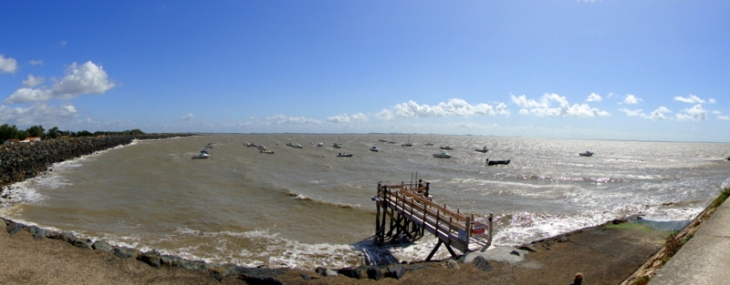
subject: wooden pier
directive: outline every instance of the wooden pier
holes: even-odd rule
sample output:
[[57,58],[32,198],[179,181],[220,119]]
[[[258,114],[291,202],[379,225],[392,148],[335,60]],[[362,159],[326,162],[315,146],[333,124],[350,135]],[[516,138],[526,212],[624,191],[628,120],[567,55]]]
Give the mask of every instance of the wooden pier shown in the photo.
[[377,195],[373,197],[377,208],[375,241],[382,244],[388,241],[395,242],[405,238],[410,241],[414,241],[423,236],[426,231],[438,237],[438,242],[426,260],[430,260],[441,245],[445,245],[451,255],[457,257],[454,248],[464,253],[488,247],[492,243],[493,223],[493,214],[489,214],[487,224],[474,221],[473,215],[466,215],[458,210],[454,211],[442,205],[433,202],[429,192],[430,183],[418,179],[418,183],[402,183],[398,185],[385,185],[378,182]]

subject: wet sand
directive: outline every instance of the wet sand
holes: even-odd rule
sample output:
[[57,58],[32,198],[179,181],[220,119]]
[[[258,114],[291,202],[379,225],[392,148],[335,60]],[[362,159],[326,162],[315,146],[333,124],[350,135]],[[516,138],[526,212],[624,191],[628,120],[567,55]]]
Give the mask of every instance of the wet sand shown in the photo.
[[[642,224],[630,222],[617,224],[609,223],[534,242],[519,248],[508,249],[513,258],[504,262],[504,256],[487,257],[490,270],[486,272],[469,263],[458,263],[459,269],[448,269],[446,260],[405,265],[410,270],[400,279],[388,277],[375,281],[364,276],[360,279],[343,276],[324,277],[311,270],[295,269],[285,270],[273,278],[284,284],[506,284],[570,284],[575,273],[582,272],[585,276],[584,284],[619,284],[636,270],[661,248],[668,232],[654,230]],[[215,270],[200,271],[168,266],[153,267],[137,259],[116,257],[112,252],[79,248],[61,240],[44,238],[35,240],[26,228],[12,235],[3,230],[0,235],[0,284],[253,284],[275,284],[271,283],[255,283],[244,275],[232,275],[219,280],[214,278]],[[305,281],[303,275],[312,278]],[[488,259],[500,259],[502,262]]]

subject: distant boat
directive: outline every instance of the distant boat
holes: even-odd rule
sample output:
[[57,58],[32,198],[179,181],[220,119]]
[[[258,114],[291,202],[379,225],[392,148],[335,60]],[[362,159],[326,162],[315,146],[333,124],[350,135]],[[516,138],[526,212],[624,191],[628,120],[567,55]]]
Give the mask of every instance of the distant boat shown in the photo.
[[427,146],[434,146],[434,144],[431,139],[431,135],[429,135],[429,141],[426,143],[424,144]]
[[269,154],[274,154],[275,152],[276,151],[268,150],[260,150],[260,153]]
[[323,147],[323,143],[321,142],[317,144],[317,147]]
[[452,150],[454,149],[447,145],[444,146],[441,146],[440,149],[445,150]]
[[487,157],[486,161],[487,165],[491,166],[494,165],[505,165],[509,164],[511,160],[492,160],[490,161]]
[[379,142],[389,142],[387,140],[383,139],[379,139]]
[[440,153],[432,154],[434,158],[445,158],[447,159],[452,157],[447,151],[443,150],[442,149]]
[[337,157],[351,157],[354,155],[352,154],[342,153],[338,153]]
[[590,157],[594,154],[594,153],[590,151],[585,151],[587,152],[579,153],[579,156]]
[[333,147],[336,148],[341,148],[341,144],[337,143],[333,143]]
[[410,136],[409,134],[407,143],[401,145],[401,146],[408,147],[412,147],[413,145],[410,141]]
[[304,148],[299,144],[298,144],[290,142],[291,143],[287,143],[286,145],[293,148],[301,148],[299,149]]
[[247,147],[256,147],[258,146],[254,143],[246,142],[243,144]]
[[479,152],[484,153],[488,152],[488,150],[486,146],[484,147],[482,148],[484,149],[475,149],[475,151]]
[[208,159],[209,157],[209,155],[207,151],[202,151],[198,154],[193,156],[192,159]]
[[375,152],[379,152],[379,150],[377,146],[374,146],[370,148],[370,151]]

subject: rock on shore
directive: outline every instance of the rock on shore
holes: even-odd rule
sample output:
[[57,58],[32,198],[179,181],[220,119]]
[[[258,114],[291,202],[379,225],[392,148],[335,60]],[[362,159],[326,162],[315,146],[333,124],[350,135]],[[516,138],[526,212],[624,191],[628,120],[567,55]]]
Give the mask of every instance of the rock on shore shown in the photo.
[[89,137],[56,139],[30,143],[24,143],[9,145],[0,145],[0,189],[17,182],[34,177],[45,171],[55,163],[61,162],[118,146],[130,144],[134,139],[158,139],[181,136],[186,136],[189,134],[145,134],[147,135]]

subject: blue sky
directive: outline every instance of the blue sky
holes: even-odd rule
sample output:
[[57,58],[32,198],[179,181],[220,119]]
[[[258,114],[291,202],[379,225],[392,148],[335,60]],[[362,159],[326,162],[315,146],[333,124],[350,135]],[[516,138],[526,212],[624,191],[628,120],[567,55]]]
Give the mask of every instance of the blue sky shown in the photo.
[[633,140],[702,141],[730,142],[730,2],[726,1],[601,1],[7,1],[0,10],[0,122],[26,128],[35,124],[67,130],[112,131],[139,128],[147,132],[182,132],[419,133]]

